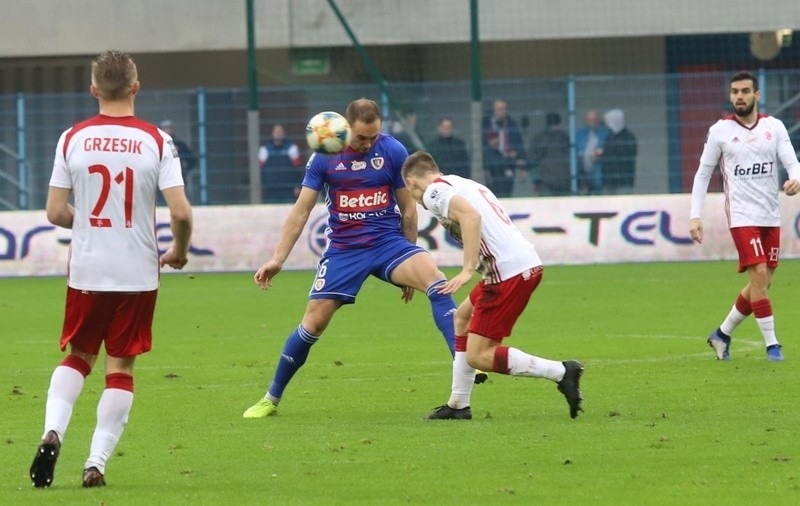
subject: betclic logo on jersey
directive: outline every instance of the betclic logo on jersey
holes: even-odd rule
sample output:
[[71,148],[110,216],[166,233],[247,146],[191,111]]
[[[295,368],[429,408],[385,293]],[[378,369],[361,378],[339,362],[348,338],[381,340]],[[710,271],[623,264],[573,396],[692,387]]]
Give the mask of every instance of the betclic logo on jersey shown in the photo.
[[337,211],[346,213],[369,212],[385,208],[389,202],[389,189],[386,185],[376,188],[342,191],[337,192],[335,201]]

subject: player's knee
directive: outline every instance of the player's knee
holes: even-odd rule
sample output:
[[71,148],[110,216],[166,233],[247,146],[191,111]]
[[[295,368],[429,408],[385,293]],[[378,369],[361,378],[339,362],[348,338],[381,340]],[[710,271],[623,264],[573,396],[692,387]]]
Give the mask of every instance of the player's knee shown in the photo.
[[468,351],[467,356],[467,362],[470,367],[477,369],[486,369],[482,366],[482,362],[480,359],[480,354],[470,354]]

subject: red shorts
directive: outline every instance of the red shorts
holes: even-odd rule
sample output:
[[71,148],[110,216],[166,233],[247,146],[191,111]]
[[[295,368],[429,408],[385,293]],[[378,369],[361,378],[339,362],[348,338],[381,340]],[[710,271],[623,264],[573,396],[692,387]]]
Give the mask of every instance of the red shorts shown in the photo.
[[156,300],[157,290],[137,293],[113,292],[86,292],[68,287],[64,322],[60,344],[63,352],[69,342],[76,350],[97,355],[104,341],[107,355],[115,357],[132,357],[151,350],[152,336],[151,329]]
[[739,258],[738,272],[744,272],[749,266],[766,263],[769,268],[774,269],[778,266],[780,246],[780,227],[762,227],[748,226],[731,228],[730,232],[737,250]]
[[543,272],[542,265],[496,284],[487,284],[483,281],[479,282],[473,289],[469,296],[473,309],[468,331],[486,337],[495,341],[500,341],[511,334],[512,328],[525,308],[532,294],[540,283]]

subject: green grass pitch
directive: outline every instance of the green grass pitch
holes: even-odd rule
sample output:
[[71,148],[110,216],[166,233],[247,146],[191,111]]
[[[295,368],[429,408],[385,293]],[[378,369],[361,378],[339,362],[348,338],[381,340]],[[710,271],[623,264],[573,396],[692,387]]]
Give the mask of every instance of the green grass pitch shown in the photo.
[[52,488],[33,490],[26,474],[42,431],[44,400],[51,371],[63,356],[56,345],[62,319],[65,283],[63,278],[0,279],[0,504],[276,504],[280,505],[393,504],[800,504],[800,309],[800,261],[783,261],[771,290],[777,330],[788,360],[777,364],[767,362],[757,324],[750,318],[735,333],[731,362],[717,362],[704,339],[726,314],[746,277],[736,274],[734,262],[673,263],[546,267],[543,281],[507,344],[544,357],[583,361],[584,413],[573,421],[555,385],[547,380],[490,375],[490,382],[474,387],[472,421],[424,421],[422,417],[449,397],[451,360],[429,316],[429,306],[423,294],[404,306],[399,289],[369,279],[354,306],[344,306],[313,351],[307,363],[287,389],[277,417],[247,421],[240,416],[266,389],[286,335],[300,322],[312,272],[283,272],[268,292],[259,291],[248,274],[163,275],[156,314],[154,350],[137,361],[136,395],[129,425],[107,469],[107,488],[81,489],[80,478],[94,424],[96,403],[103,385],[102,360],[87,381],[65,439]]

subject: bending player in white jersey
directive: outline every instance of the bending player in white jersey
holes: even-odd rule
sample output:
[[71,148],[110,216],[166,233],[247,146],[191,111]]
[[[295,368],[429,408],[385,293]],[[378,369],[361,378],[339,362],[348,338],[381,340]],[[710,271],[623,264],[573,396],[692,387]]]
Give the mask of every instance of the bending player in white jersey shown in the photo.
[[718,329],[712,332],[707,340],[719,360],[730,360],[731,333],[749,315],[753,313],[765,341],[768,361],[780,361],[784,359],[781,346],[776,337],[772,307],[767,292],[779,260],[780,233],[779,194],[779,161],[789,173],[789,179],[783,185],[783,191],[788,195],[796,195],[800,189],[800,165],[784,125],[778,118],[758,113],[757,106],[760,96],[757,79],[750,72],[739,72],[730,79],[730,100],[736,112],[718,121],[710,128],[693,185],[690,221],[690,235],[696,242],[701,243],[703,238],[701,214],[710,179],[715,166],[719,164],[723,176],[728,225],[739,256],[738,271],[748,273],[748,282],[740,292],[733,307]]
[[472,180],[453,175],[442,175],[432,156],[424,151],[409,156],[403,166],[403,176],[407,186],[415,200],[429,210],[450,233],[463,244],[463,270],[440,288],[440,293],[453,293],[470,281],[476,269],[483,277],[459,307],[454,318],[456,354],[453,363],[452,392],[448,403],[436,408],[428,419],[471,419],[470,398],[476,368],[507,375],[546,378],[556,382],[559,391],[566,397],[571,418],[575,418],[582,409],[579,382],[584,367],[577,361],[554,361],[530,355],[518,349],[502,345],[542,278],[543,265],[534,247],[512,222],[496,197],[488,188]]
[[[83,474],[83,487],[104,486],[106,464],[123,432],[133,403],[133,369],[136,356],[151,350],[151,330],[159,279],[159,265],[180,269],[186,265],[192,226],[192,212],[184,191],[180,160],[168,134],[134,116],[134,100],[140,86],[136,66],[128,54],[111,50],[102,53],[92,63],[90,92],[98,99],[100,113],[73,126],[62,134],[57,145],[46,207],[47,218],[51,223],[72,230],[65,315],[60,343],[62,351],[69,345],[69,353],[52,374],[46,402],[44,433],[30,469],[32,484],[38,488],[49,487],[73,409],[101,348],[105,348],[105,388],[97,405],[97,422]],[[160,258],[155,229],[156,193],[160,189],[169,208],[174,244]],[[68,201],[74,193],[74,208]]]

